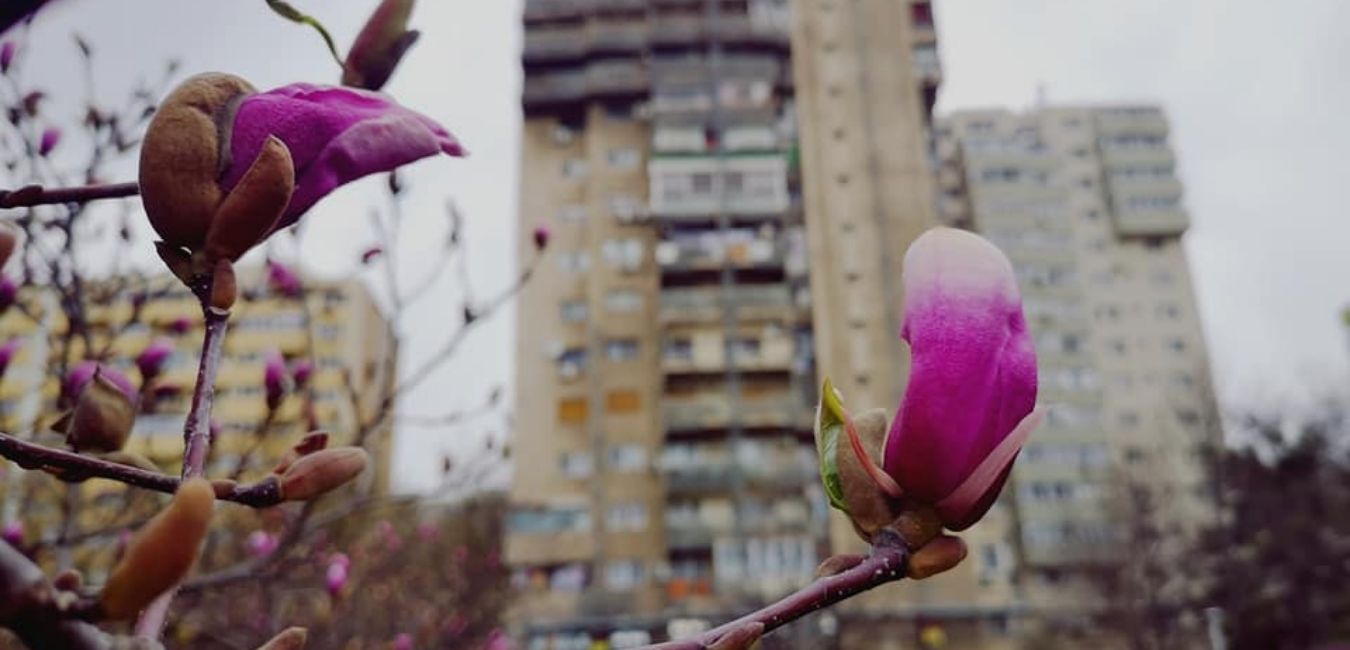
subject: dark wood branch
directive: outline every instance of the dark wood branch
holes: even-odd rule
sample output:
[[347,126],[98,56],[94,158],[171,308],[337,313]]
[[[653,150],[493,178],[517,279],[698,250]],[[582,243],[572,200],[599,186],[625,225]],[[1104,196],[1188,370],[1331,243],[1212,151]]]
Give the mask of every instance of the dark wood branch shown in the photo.
[[900,535],[884,528],[875,538],[871,552],[862,562],[837,574],[819,578],[809,585],[759,610],[691,638],[649,646],[646,650],[704,650],[713,646],[725,636],[756,623],[763,624],[764,634],[813,612],[833,605],[883,584],[905,578],[910,552]]
[[[176,493],[180,478],[61,449],[25,441],[6,433],[0,432],[0,455],[13,461],[26,469],[39,469],[59,475],[63,478],[105,478],[131,486],[168,494]],[[217,489],[217,499],[257,508],[273,507],[283,502],[277,478],[269,477],[257,483],[246,485],[236,485],[227,490]]]
[[137,182],[120,183],[49,189],[39,185],[31,185],[13,190],[0,190],[0,208],[9,208],[30,207],[39,205],[83,203],[104,199],[123,198],[140,194]]

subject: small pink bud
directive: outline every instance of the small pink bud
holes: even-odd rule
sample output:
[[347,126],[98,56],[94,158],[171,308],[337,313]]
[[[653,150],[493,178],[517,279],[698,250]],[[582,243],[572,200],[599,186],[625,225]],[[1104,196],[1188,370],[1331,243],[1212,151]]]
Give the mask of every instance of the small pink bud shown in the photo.
[[0,47],[0,73],[7,73],[11,66],[17,50],[16,44],[12,41],[5,41]]
[[247,539],[247,546],[250,553],[257,557],[264,557],[270,555],[277,549],[279,542],[277,538],[273,535],[264,531],[254,531]]
[[191,330],[193,326],[193,321],[189,318],[185,316],[180,316],[169,323],[168,329],[175,334],[180,335],[185,334]]
[[514,650],[515,647],[508,636],[501,629],[495,629],[490,634],[484,646],[484,650]]
[[149,381],[159,375],[168,359],[174,354],[174,341],[162,338],[155,341],[137,356],[136,363],[144,381]]
[[314,370],[314,366],[313,362],[307,359],[301,359],[294,364],[291,371],[292,378],[297,388],[305,387],[312,376]]
[[59,143],[61,139],[61,131],[55,127],[49,127],[43,131],[41,136],[38,153],[42,156],[47,156]]
[[268,261],[268,282],[271,289],[282,296],[294,298],[301,295],[303,288],[299,277],[292,269],[278,262]]
[[548,227],[541,225],[535,228],[533,232],[533,239],[536,249],[537,250],[541,251],[546,248],[551,237],[551,232]]
[[413,637],[407,633],[400,633],[395,638],[393,644],[393,650],[412,650],[414,647]]
[[350,569],[351,559],[344,553],[338,552],[330,555],[328,560],[330,564],[339,564],[346,568]]
[[364,449],[353,447],[320,450],[301,457],[289,465],[280,478],[280,489],[284,499],[292,501],[306,501],[332,490],[350,481],[363,471],[368,461],[368,455]]
[[5,524],[0,532],[0,538],[12,546],[19,546],[24,542],[25,532],[24,524],[20,521],[15,520]]
[[277,409],[288,390],[288,375],[284,359],[280,353],[276,350],[267,353],[264,368],[264,382],[268,409]]
[[326,572],[326,588],[330,596],[337,598],[341,593],[348,580],[348,565],[339,563],[330,563]]
[[66,399],[72,401],[76,399],[97,373],[112,383],[130,399],[134,400],[139,395],[133,383],[121,372],[93,361],[84,361],[77,364],[70,369],[63,384],[63,394]]

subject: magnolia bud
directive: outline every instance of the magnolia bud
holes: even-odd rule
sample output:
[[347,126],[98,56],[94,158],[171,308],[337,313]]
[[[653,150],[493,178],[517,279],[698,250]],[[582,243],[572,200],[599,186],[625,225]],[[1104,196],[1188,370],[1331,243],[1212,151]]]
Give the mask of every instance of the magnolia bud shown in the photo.
[[299,297],[303,291],[302,284],[298,275],[288,267],[279,263],[270,260],[267,264],[268,268],[268,284],[273,291],[283,296],[292,298]]
[[170,504],[142,528],[129,545],[126,554],[113,570],[100,597],[103,612],[110,620],[130,619],[161,594],[179,583],[195,564],[201,544],[210,522],[214,501],[214,493],[208,481],[200,477],[182,483]]
[[25,528],[22,521],[16,520],[6,523],[0,531],[0,539],[12,546],[18,547],[23,544],[25,536]]
[[193,320],[185,316],[181,316],[171,320],[167,327],[173,334],[181,335],[185,334],[191,330],[193,326]]
[[272,554],[278,548],[279,542],[276,536],[270,534],[264,531],[255,531],[248,536],[246,543],[249,551],[253,556],[262,557]]
[[104,372],[100,367],[80,392],[65,431],[69,444],[78,451],[113,452],[120,450],[125,444],[135,422],[136,406],[134,400],[115,383],[104,376]]
[[274,474],[282,474],[300,457],[325,449],[327,445],[329,434],[323,431],[315,431],[305,435],[302,439],[284,453],[273,470]]
[[279,406],[288,389],[287,383],[288,377],[284,359],[278,351],[271,351],[266,358],[264,368],[264,383],[267,405],[269,409],[274,410]]
[[300,650],[304,648],[307,640],[307,629],[298,627],[291,627],[274,637],[265,644],[257,649],[259,650]]
[[206,235],[205,248],[207,259],[235,261],[267,236],[278,222],[289,203],[295,188],[295,170],[289,149],[276,136],[268,136],[255,159],[217,209]]
[[139,354],[136,359],[136,364],[144,381],[148,382],[160,374],[166,361],[172,356],[175,348],[173,341],[161,338],[156,340]]
[[12,41],[6,41],[0,45],[0,74],[7,73],[11,66],[17,50],[16,44]]
[[533,240],[536,250],[540,251],[544,250],[547,246],[551,237],[551,232],[549,228],[541,225],[536,227],[533,232]]
[[211,286],[209,304],[212,309],[227,315],[237,299],[237,278],[232,264],[229,259],[218,259],[211,277]]
[[40,140],[38,152],[40,156],[46,156],[59,144],[62,134],[60,130],[54,127],[49,127],[43,131]]
[[313,373],[314,368],[314,364],[307,359],[301,359],[294,364],[291,371],[291,375],[295,385],[298,389],[306,386]]
[[408,31],[407,26],[415,0],[383,0],[356,38],[345,62],[342,80],[343,85],[359,87],[378,91],[384,86],[407,51],[416,41],[419,35],[418,31]]
[[961,539],[953,536],[941,535],[936,537],[912,554],[908,562],[908,576],[913,579],[923,579],[946,571],[958,565],[967,556],[967,547]]
[[364,449],[353,447],[346,447],[319,451],[299,458],[282,474],[280,487],[283,498],[292,501],[303,501],[311,499],[338,487],[349,481],[361,473],[367,464],[368,456]]
[[326,570],[325,581],[325,585],[328,592],[332,597],[338,597],[347,582],[349,569],[347,564],[331,563]]

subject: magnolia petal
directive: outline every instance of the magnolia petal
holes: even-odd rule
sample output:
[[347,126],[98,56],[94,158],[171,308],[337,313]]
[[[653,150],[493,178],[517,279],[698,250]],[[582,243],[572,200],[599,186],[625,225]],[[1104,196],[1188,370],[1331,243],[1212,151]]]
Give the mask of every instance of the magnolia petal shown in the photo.
[[936,509],[947,528],[958,531],[968,527],[980,518],[992,504],[1007,475],[1012,463],[1033,430],[1039,426],[1045,417],[1045,408],[1037,407],[1015,427],[1013,431],[990,453],[960,486],[936,504]]
[[[274,135],[286,144],[296,167],[296,188],[277,228],[290,226],[313,204],[341,185],[367,175],[389,170],[441,152],[454,156],[464,155],[464,148],[448,131],[431,119],[399,105],[386,95],[353,88],[295,84],[247,97],[236,112],[230,150],[235,160],[254,160],[267,137]],[[244,174],[243,165],[231,165],[221,183],[231,190]]]
[[938,503],[960,485],[1036,405],[1036,364],[1034,347],[1023,316],[1020,298],[1010,261],[996,247],[974,233],[937,227],[918,238],[907,253],[904,265],[904,324],[901,334],[911,349],[911,372],[904,400],[894,421],[885,447],[884,468],[910,496],[927,503]]

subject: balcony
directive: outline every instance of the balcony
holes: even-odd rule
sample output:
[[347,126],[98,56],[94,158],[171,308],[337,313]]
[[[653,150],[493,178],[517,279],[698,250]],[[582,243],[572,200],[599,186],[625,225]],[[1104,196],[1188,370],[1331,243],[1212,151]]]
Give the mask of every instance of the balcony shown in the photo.
[[650,40],[653,46],[677,46],[701,43],[705,37],[704,22],[702,16],[659,16],[653,24]]
[[[727,397],[722,394],[712,394],[695,398],[666,398],[662,405],[663,421],[668,434],[710,430],[725,429],[731,421],[731,408]],[[768,428],[786,428],[810,426],[812,408],[794,395],[783,393],[770,397],[742,397],[739,402],[738,421],[743,427]]]
[[721,287],[701,288],[672,288],[661,292],[660,320],[663,324],[720,321],[727,307],[735,305],[737,319],[743,321],[790,319],[796,315],[798,311],[788,286],[780,284],[766,285],[739,285],[731,287],[724,295]]
[[790,43],[790,31],[785,25],[768,21],[756,20],[746,15],[722,16],[711,31],[725,43],[760,45],[786,49]]
[[674,220],[712,217],[723,213],[740,216],[765,216],[780,215],[792,207],[787,188],[787,156],[782,154],[738,153],[721,157],[692,155],[653,157],[648,164],[652,215],[656,217]]
[[1115,226],[1117,233],[1123,236],[1179,236],[1189,228],[1189,215],[1182,207],[1161,209],[1133,210],[1126,212],[1115,212]]
[[743,238],[735,240],[711,236],[700,238],[690,238],[659,242],[654,255],[663,272],[719,270],[724,264],[736,268],[746,269],[755,268],[781,268],[786,260],[787,247],[785,242],[760,238]]
[[529,23],[553,21],[580,17],[590,10],[592,2],[584,0],[526,0],[524,10],[524,22]]
[[646,94],[648,90],[649,80],[646,70],[639,61],[604,61],[593,63],[588,66],[586,72],[587,92],[592,95],[617,95]]
[[1098,132],[1104,135],[1134,134],[1147,136],[1166,137],[1170,131],[1166,118],[1160,109],[1149,107],[1124,107],[1120,108],[1104,109],[1096,112],[1095,119]]
[[525,31],[522,58],[525,63],[573,60],[583,58],[587,50],[587,39],[580,27],[570,27],[559,29],[530,29]]
[[570,103],[583,99],[587,93],[587,82],[585,74],[576,70],[525,76],[523,92],[523,102],[527,108]]
[[594,23],[591,27],[590,38],[590,49],[593,54],[638,54],[644,50],[649,40],[649,31],[646,22],[630,22],[625,23],[609,22]]

